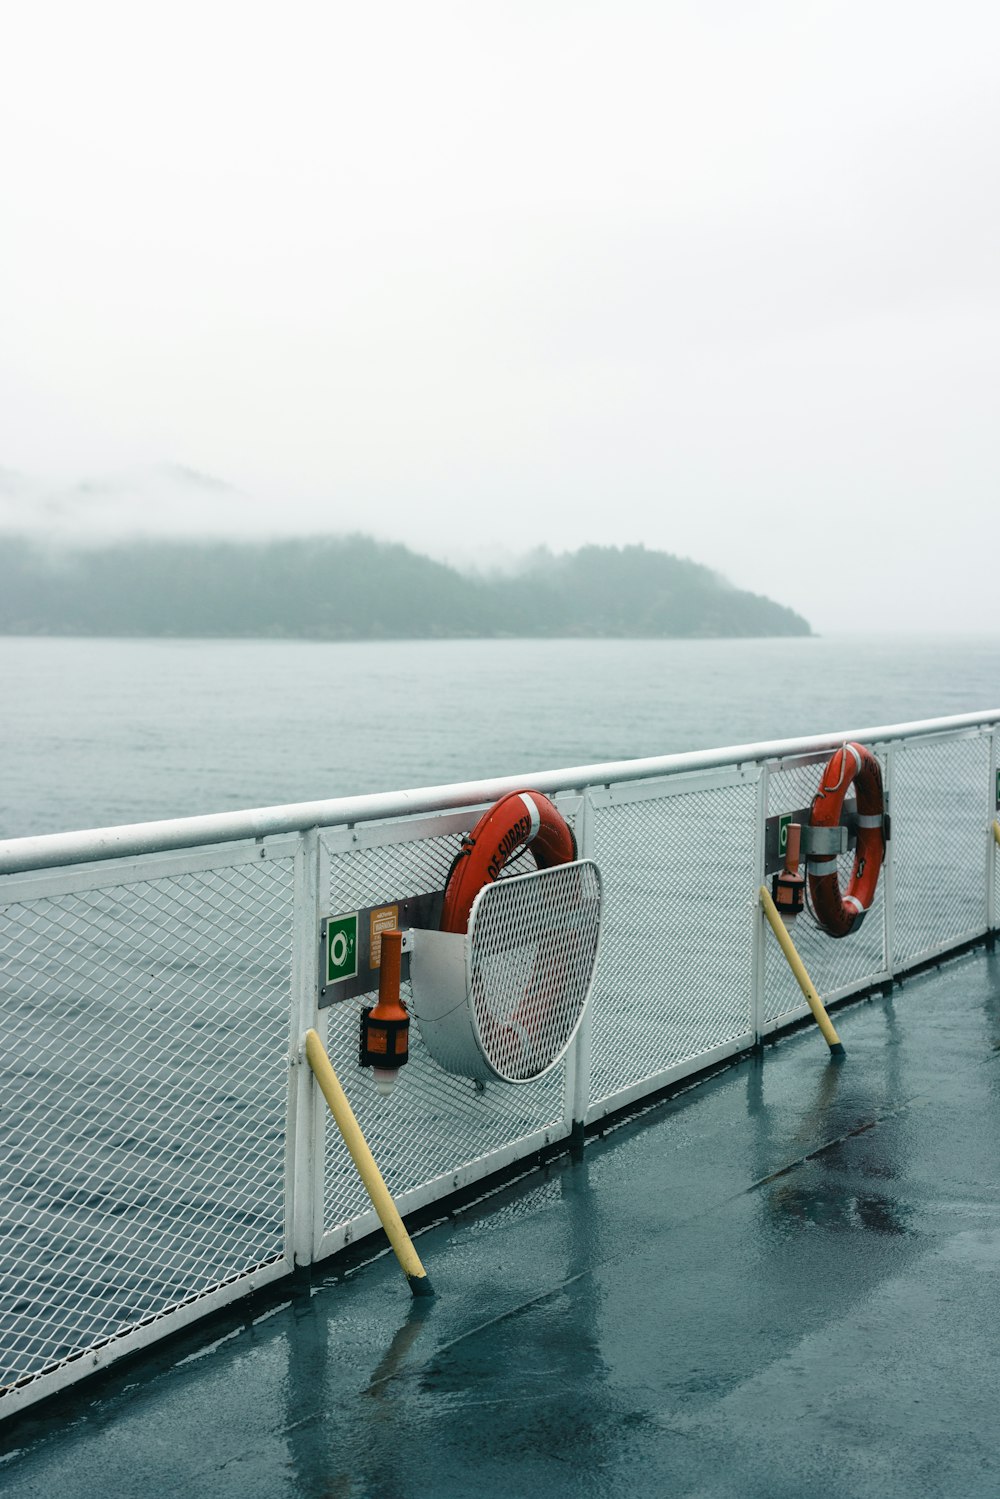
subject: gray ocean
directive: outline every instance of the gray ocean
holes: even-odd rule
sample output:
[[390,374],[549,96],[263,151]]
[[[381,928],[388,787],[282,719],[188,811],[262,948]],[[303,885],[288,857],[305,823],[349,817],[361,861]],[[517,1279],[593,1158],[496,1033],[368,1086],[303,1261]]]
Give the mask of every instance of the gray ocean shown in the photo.
[[854,638],[700,641],[477,641],[348,643],[7,638],[0,640],[0,837],[12,837],[427,785],[942,716],[1000,706],[1000,639]]

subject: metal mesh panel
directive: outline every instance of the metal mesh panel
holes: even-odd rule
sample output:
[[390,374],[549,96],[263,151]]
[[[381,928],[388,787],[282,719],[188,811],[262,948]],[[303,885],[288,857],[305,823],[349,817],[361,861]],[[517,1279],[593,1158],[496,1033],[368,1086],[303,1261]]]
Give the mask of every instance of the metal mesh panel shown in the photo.
[[346,852],[332,853],[330,859],[330,891],[331,911],[391,903],[396,898],[430,893],[443,890],[454,858],[460,847],[460,839],[454,836],[414,837],[412,825],[409,830],[411,841],[404,841],[405,834],[387,829],[385,844],[354,848]]
[[[885,922],[885,872],[883,868],[871,907],[860,927],[845,938],[833,939],[820,927],[808,909],[795,920],[789,931],[818,994],[827,996],[852,986],[860,988],[886,971]],[[809,1009],[771,931],[765,931],[763,1019],[769,1024]],[[809,806],[817,791],[826,760],[788,763],[769,773],[767,816],[782,815]],[[837,859],[838,882],[842,891],[846,889],[853,869],[854,853],[850,851]],[[886,776],[884,755],[874,750]]]
[[981,931],[987,923],[985,862],[976,850],[981,850],[990,760],[989,737],[981,734],[971,738],[903,742],[894,751],[892,798],[893,862],[895,906],[894,956],[897,966],[912,962],[947,943]]
[[604,928],[593,999],[591,1101],[605,1101],[628,1087],[748,1034],[752,1027],[752,950],[756,887],[754,843],[755,786],[750,782],[654,798],[644,795],[630,802],[627,786],[617,793],[615,804],[594,809],[593,854],[601,870],[605,894]]
[[0,912],[0,1025],[5,1040],[0,1072],[4,1137],[0,1178],[0,1386],[27,1379],[283,1254],[289,967],[291,940],[291,863],[274,860],[7,905]]
[[537,1076],[562,1055],[578,1025],[588,994],[596,955],[600,918],[600,880],[594,865],[584,863],[552,869],[534,877],[503,881],[487,888],[474,913],[471,959],[472,1003],[479,1036],[491,1064],[506,1078],[522,1081]]
[[[370,1074],[357,1066],[359,1010],[373,995],[330,1006],[327,1050],[391,1194],[396,1196],[436,1179],[449,1176],[544,1128],[554,1137],[563,1129],[565,1066],[561,1063],[544,1077],[515,1088],[501,1083],[477,1083],[445,1073],[429,1058],[416,1026],[410,1028],[410,1062],[403,1068],[393,1093],[385,1100],[376,1094]],[[461,845],[456,835],[381,845],[333,855],[330,861],[330,910],[348,910],[443,889],[452,862]],[[366,1212],[371,1205],[334,1124],[326,1120],[324,1184],[324,1229],[341,1227]],[[535,867],[529,855],[511,863],[506,873],[514,874]],[[403,1002],[412,1007],[411,987],[407,981],[402,986]]]

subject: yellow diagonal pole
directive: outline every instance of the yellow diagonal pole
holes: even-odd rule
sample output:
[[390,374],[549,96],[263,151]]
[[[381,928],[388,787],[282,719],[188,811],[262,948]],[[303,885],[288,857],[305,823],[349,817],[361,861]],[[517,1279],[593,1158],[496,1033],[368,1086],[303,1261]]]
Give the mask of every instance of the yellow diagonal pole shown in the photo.
[[794,975],[809,1005],[813,1015],[830,1049],[831,1056],[840,1057],[845,1056],[845,1050],[793,943],[770,894],[763,885],[760,889],[760,898],[765,914]]
[[1000,821],[994,819],[993,830],[996,841],[1000,846]]
[[434,1294],[428,1277],[373,1157],[321,1040],[315,1030],[309,1028],[305,1037],[306,1055],[309,1063],[402,1268],[414,1296],[429,1296]]

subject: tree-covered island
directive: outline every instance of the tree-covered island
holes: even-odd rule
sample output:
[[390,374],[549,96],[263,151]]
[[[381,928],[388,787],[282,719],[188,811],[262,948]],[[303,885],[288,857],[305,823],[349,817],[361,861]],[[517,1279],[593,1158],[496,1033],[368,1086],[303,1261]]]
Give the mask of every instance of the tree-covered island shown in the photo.
[[351,534],[263,542],[135,540],[66,549],[20,536],[0,537],[0,633],[61,636],[287,638],[330,640],[505,637],[707,638],[810,635],[809,623],[788,607],[734,587],[702,564],[640,546],[586,547],[569,554],[536,553],[514,572],[472,575],[399,545]]

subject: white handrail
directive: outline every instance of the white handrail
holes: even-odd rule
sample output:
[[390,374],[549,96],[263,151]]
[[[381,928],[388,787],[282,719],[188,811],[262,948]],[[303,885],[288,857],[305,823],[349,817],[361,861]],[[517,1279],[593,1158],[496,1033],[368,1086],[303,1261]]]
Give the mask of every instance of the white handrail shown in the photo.
[[476,781],[133,824],[73,832],[0,840],[0,875],[305,831],[310,829],[437,812],[492,802],[506,793],[528,786],[546,793],[697,771],[832,750],[850,739],[870,743],[991,726],[1000,723],[1000,708],[942,718],[638,759],[538,771]]

